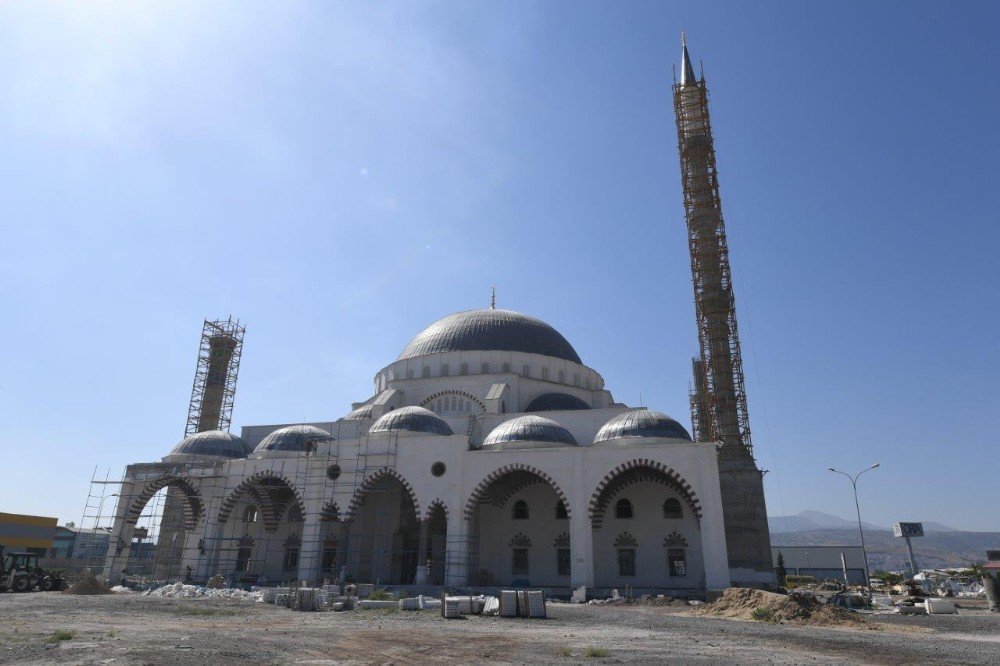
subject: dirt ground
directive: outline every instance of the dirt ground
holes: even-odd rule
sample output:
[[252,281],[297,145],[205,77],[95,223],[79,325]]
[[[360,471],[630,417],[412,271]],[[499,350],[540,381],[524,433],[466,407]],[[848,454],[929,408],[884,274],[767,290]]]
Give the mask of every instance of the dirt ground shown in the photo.
[[404,664],[427,663],[662,663],[668,660],[699,663],[735,662],[791,664],[814,663],[1000,663],[1000,616],[973,610],[956,616],[874,616],[860,628],[796,626],[693,615],[682,607],[549,605],[550,620],[534,620],[479,617],[445,620],[435,611],[371,611],[302,613],[259,603],[213,599],[172,599],[129,595],[77,596],[56,593],[0,594],[0,663],[230,664],[239,662]]

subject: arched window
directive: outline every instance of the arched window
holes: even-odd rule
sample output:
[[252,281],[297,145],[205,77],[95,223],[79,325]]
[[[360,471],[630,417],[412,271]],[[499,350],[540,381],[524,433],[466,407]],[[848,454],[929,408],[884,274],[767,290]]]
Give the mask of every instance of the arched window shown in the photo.
[[427,378],[431,376],[431,370],[430,366],[425,365],[424,367],[423,365],[422,376],[426,378]]
[[441,367],[441,376],[449,376],[449,366],[447,363],[443,363]]
[[258,515],[258,509],[254,506],[247,506],[243,514],[243,523],[253,523],[257,521]]
[[519,500],[514,503],[512,510],[512,519],[517,520],[529,520],[529,508],[527,503],[523,500]]
[[488,374],[490,371],[490,366],[488,362],[485,362],[481,364],[481,374]]
[[634,517],[632,504],[628,499],[622,498],[615,504],[615,517],[619,519],[631,519]]
[[544,382],[548,380],[548,368],[546,367],[542,367],[541,372],[541,378]]
[[681,504],[679,500],[675,498],[669,498],[664,502],[663,507],[664,517],[670,519],[678,519],[683,517],[683,512]]
[[502,372],[505,373],[509,373],[510,371],[510,362],[506,362],[502,364]]
[[530,366],[526,364],[522,366],[522,376],[526,377],[530,377]]
[[406,372],[406,378],[411,380],[414,376],[414,372],[412,368],[408,368]]
[[469,370],[468,365],[468,363],[462,363],[460,366],[460,374],[463,375],[468,375]]
[[558,520],[568,520],[568,513],[566,509],[565,504],[561,500],[557,502],[555,509],[555,518]]

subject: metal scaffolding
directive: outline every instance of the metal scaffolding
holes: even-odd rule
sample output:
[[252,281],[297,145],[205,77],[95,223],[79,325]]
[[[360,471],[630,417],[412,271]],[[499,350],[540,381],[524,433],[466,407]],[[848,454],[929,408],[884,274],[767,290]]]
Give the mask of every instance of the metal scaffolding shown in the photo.
[[205,320],[200,341],[199,351],[184,437],[203,431],[219,429],[228,431],[230,427],[238,374],[242,351],[245,327],[231,317],[225,320]]

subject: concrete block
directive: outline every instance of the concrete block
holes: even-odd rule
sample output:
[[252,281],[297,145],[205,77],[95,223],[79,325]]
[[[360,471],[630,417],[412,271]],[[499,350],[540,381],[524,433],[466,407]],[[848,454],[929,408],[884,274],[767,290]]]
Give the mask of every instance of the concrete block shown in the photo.
[[357,604],[358,609],[394,608],[398,608],[398,602],[394,600],[374,600],[362,599]]
[[935,598],[928,598],[925,602],[926,614],[956,614],[957,610],[953,601],[949,599]]
[[366,583],[368,584],[356,584],[356,595],[360,598],[365,598],[371,595],[374,590],[374,584]]

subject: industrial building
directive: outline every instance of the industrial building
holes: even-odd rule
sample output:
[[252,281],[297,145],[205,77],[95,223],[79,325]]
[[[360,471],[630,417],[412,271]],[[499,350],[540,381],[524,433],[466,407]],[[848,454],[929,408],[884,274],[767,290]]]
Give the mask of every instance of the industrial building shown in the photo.
[[[228,432],[245,329],[235,321],[205,321],[185,435],[159,462],[130,464],[117,487],[114,516],[102,514],[108,481],[87,502],[94,529],[109,521],[111,537],[102,568],[109,579],[137,571],[160,579],[222,576],[234,583],[322,579],[409,585],[635,588],[689,595],[739,584],[767,586],[774,582],[760,470],[753,459],[733,296],[704,78],[695,78],[685,44],[674,94],[700,349],[691,401],[694,438],[677,420],[655,410],[616,401],[598,371],[586,365],[566,336],[538,318],[494,306],[450,314],[425,327],[375,376],[372,394],[319,422],[243,426],[240,437]],[[138,566],[136,553],[150,533],[135,534],[150,505],[158,506],[154,560]]]

